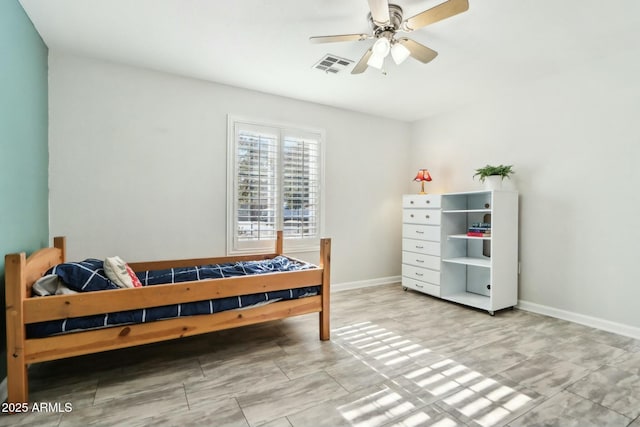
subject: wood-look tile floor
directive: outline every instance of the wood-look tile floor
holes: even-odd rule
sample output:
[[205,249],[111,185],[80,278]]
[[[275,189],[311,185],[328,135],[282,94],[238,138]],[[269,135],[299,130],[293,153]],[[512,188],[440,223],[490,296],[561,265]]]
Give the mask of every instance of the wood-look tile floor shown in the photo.
[[286,427],[353,426],[363,427],[394,426],[625,426],[640,427],[640,341],[571,323],[518,310],[501,311],[495,316],[402,289],[399,285],[387,285],[332,294],[332,340],[327,342],[318,341],[317,314],[170,342],[34,365],[29,369],[32,402],[71,404],[71,411],[33,413],[0,417],[0,426],[257,426]]

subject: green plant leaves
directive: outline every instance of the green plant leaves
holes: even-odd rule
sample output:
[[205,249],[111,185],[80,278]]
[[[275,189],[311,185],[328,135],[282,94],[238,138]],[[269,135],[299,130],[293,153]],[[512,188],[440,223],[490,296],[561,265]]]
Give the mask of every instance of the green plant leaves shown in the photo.
[[515,173],[513,170],[513,165],[501,165],[497,166],[485,165],[487,166],[477,169],[473,177],[479,176],[480,182],[484,182],[485,178],[489,176],[501,176],[503,180],[505,177],[509,179],[509,175]]

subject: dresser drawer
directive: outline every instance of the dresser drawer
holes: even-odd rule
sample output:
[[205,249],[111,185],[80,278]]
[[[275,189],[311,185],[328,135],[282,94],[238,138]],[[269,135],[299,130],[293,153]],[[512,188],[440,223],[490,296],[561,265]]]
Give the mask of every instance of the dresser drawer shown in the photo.
[[409,223],[431,225],[439,225],[440,223],[441,214],[440,210],[434,209],[408,209],[404,208],[403,211],[403,223]]
[[402,236],[405,238],[434,241],[440,241],[441,230],[439,226],[428,225],[414,224],[403,224],[403,231]]
[[412,252],[429,255],[440,256],[441,254],[440,247],[440,243],[431,241],[425,241],[403,238],[402,245],[402,250]]
[[404,251],[402,255],[402,260],[403,264],[413,265],[414,266],[428,268],[434,270],[440,270],[440,257],[436,256],[428,255]]
[[441,204],[441,196],[436,194],[431,194],[421,195],[418,194],[414,195],[403,195],[403,207],[408,208],[440,208]]
[[436,285],[439,285],[440,281],[440,272],[435,270],[431,270],[426,268],[417,267],[405,264],[402,264],[402,276],[412,279],[422,281]]
[[405,277],[402,277],[402,286],[408,288],[427,294],[435,296],[440,298],[440,286],[435,285]]

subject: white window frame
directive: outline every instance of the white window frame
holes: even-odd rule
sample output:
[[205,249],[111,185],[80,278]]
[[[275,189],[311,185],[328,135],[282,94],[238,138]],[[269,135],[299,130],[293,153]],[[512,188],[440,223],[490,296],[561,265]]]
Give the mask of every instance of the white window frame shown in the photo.
[[[236,183],[238,174],[236,162],[236,130],[237,126],[264,128],[278,133],[279,147],[282,147],[285,135],[294,137],[298,136],[311,137],[318,140],[319,170],[318,195],[320,199],[316,235],[310,238],[293,238],[285,236],[284,241],[284,251],[288,253],[298,253],[315,251],[319,250],[319,241],[324,229],[325,205],[324,188],[325,166],[325,133],[324,129],[250,118],[234,115],[228,115],[227,128],[227,254],[262,253],[272,253],[275,246],[275,239],[264,239],[249,241],[239,241],[237,234],[238,210],[237,206]],[[279,156],[277,165],[278,191],[281,192],[283,187],[283,150],[279,148]],[[283,204],[279,202],[276,214],[276,230],[283,230]]]

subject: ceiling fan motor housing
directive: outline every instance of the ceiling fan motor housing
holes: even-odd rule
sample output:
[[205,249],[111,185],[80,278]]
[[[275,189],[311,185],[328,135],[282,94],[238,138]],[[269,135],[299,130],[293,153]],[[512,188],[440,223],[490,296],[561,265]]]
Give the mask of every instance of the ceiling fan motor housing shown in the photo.
[[384,23],[380,25],[375,22],[374,21],[371,13],[368,14],[368,19],[373,31],[375,38],[386,37],[390,39],[400,27],[403,21],[403,12],[402,8],[398,5],[393,4],[389,4],[389,13],[390,19],[389,23]]

